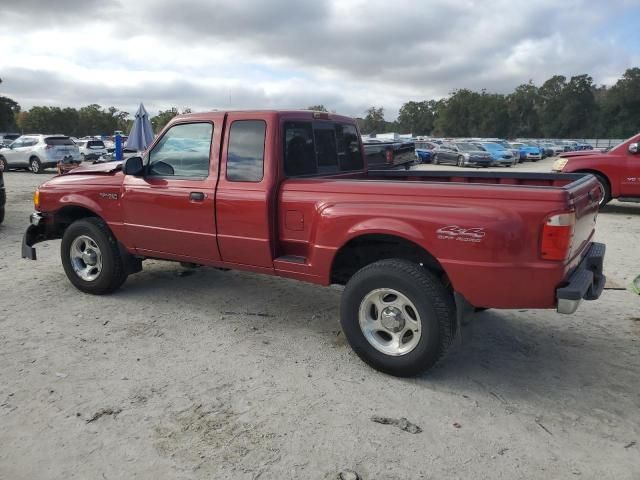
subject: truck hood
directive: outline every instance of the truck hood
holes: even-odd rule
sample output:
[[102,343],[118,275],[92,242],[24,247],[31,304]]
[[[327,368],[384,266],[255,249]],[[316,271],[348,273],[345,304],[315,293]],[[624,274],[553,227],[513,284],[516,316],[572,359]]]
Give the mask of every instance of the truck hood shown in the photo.
[[64,174],[65,175],[81,175],[110,174],[115,172],[121,170],[122,166],[122,161],[111,161],[113,162],[108,162],[92,164],[88,164],[82,165]]

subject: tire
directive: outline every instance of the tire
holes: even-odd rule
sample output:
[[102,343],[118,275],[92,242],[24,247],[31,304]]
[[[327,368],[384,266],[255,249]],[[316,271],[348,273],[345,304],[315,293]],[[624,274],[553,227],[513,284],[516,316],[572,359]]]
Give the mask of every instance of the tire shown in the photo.
[[612,199],[610,185],[608,179],[602,175],[593,173],[599,184],[603,194],[599,206],[601,208],[607,205]]
[[85,162],[86,160],[85,154],[83,153],[80,154],[81,160],[81,162]]
[[5,216],[5,209],[4,207],[0,207],[0,224],[2,224],[4,220]]
[[459,156],[457,160],[457,166],[460,167],[464,167],[464,158],[463,156]]
[[37,157],[31,157],[29,161],[30,163],[30,170],[35,174],[40,174],[43,170],[42,165],[40,161]]
[[[386,259],[371,264],[356,272],[346,285],[341,301],[341,326],[346,338],[354,351],[362,360],[375,369],[388,374],[400,377],[414,376],[434,366],[445,354],[455,335],[456,321],[453,297],[434,274],[415,263],[401,259]],[[396,322],[398,317],[392,311],[394,306],[387,306],[382,311],[373,305],[367,306],[372,295],[381,306],[394,299],[402,305],[402,296],[412,307],[403,306],[399,322],[395,326],[399,333],[393,334],[383,326],[382,320]],[[392,334],[399,338],[399,348],[394,353],[384,352],[380,348],[393,349]],[[372,320],[380,327],[372,327],[365,333]],[[387,339],[390,343],[386,346],[381,344]],[[413,310],[413,320],[409,318]]]
[[2,156],[0,156],[0,170],[1,172],[5,172],[9,170],[8,163],[4,157]]
[[[119,250],[118,243],[106,224],[102,219],[91,217],[75,221],[67,228],[63,236],[61,244],[61,256],[63,267],[68,278],[75,287],[86,293],[99,295],[111,293],[119,288],[125,281],[127,277],[124,262]],[[98,251],[97,258],[101,259],[99,268],[97,264],[91,273],[86,271],[92,266],[90,260],[86,263],[82,260],[77,259],[73,260],[72,248],[74,245],[85,252]],[[84,278],[77,271],[83,264],[86,268]]]
[[434,154],[432,159],[432,163],[436,165],[439,165],[439,160],[437,154]]

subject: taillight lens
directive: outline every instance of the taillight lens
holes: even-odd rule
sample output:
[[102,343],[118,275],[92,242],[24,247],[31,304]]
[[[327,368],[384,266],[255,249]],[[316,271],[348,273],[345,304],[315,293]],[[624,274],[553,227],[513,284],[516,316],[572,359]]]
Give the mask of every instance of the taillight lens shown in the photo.
[[45,149],[49,150],[47,149],[52,149],[53,147],[53,145],[47,144],[45,148]]
[[386,159],[387,163],[392,163],[394,159],[394,153],[393,149],[390,149],[386,150]]
[[542,231],[541,254],[542,258],[548,260],[562,261],[566,260],[569,254],[573,237],[575,224],[575,212],[564,213],[552,215],[547,218]]

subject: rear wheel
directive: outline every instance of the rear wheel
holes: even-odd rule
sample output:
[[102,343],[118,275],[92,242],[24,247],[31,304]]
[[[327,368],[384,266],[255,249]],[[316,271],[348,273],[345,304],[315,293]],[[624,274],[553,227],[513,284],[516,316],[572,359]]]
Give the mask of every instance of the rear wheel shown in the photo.
[[460,167],[464,167],[464,158],[462,155],[458,157],[457,162],[457,166]]
[[602,193],[602,197],[599,203],[599,206],[602,207],[611,201],[611,193],[609,181],[603,176],[599,174],[594,174],[599,185],[600,189]]
[[5,158],[1,156],[0,157],[0,171],[5,172],[3,171],[8,171],[8,164]]
[[357,355],[373,368],[392,375],[403,377],[413,376],[430,368],[443,356],[451,343],[455,332],[455,308],[452,296],[434,274],[415,263],[400,259],[386,259],[371,264],[358,271],[347,283],[341,302],[341,325],[346,338]]
[[439,163],[438,155],[434,153],[432,163],[436,165],[440,164]]
[[124,262],[119,250],[117,241],[103,220],[96,218],[86,218],[72,223],[64,233],[61,245],[61,256],[63,267],[68,278],[75,287],[84,292],[94,294],[104,294],[113,292],[123,284],[127,277]]
[[30,162],[30,167],[31,171],[35,174],[38,174],[42,172],[42,166],[40,160],[36,157],[31,157]]

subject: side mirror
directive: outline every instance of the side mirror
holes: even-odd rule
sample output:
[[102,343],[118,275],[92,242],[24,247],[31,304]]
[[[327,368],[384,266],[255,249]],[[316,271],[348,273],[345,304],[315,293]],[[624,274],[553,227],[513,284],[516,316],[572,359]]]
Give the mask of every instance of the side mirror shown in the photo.
[[637,154],[638,152],[638,143],[631,143],[628,148],[629,152],[633,154]]
[[123,164],[123,171],[125,175],[137,176],[141,175],[144,169],[143,159],[139,156],[133,156],[125,160]]

